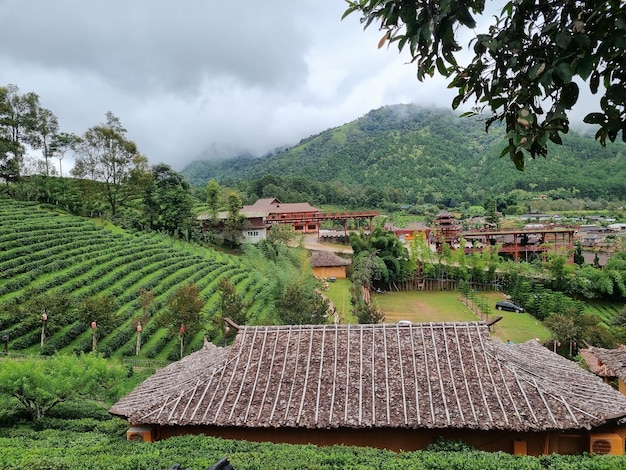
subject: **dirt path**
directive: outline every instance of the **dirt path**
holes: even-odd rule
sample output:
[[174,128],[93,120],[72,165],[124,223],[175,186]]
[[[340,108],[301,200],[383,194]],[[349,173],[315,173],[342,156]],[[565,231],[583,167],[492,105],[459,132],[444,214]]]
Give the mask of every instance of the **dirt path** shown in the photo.
[[318,238],[316,234],[309,234],[304,237],[304,246],[306,249],[318,251],[328,251],[338,253],[343,253],[352,254],[353,252],[352,248],[348,245],[344,245],[328,243],[321,243]]

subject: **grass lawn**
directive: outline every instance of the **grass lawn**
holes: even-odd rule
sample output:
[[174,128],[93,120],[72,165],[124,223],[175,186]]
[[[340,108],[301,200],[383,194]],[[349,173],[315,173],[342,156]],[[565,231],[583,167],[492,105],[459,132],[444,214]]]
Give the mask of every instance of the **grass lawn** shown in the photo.
[[[505,342],[510,340],[516,344],[537,338],[541,341],[549,340],[552,336],[550,331],[531,315],[526,313],[522,314],[495,310],[495,301],[506,299],[500,292],[474,293],[472,300],[475,305],[482,305],[487,317],[481,318],[462,302],[460,292],[452,291],[439,292],[405,291],[403,292],[389,292],[382,294],[372,293],[372,302],[379,307],[385,314],[385,323],[394,323],[401,320],[408,320],[414,322],[444,322],[490,320],[500,315],[502,319],[492,326],[492,336]],[[349,290],[351,282],[345,279],[337,279],[324,294],[330,298],[341,318],[341,323],[357,323],[356,318],[351,314],[350,295]]]
[[457,292],[434,292],[412,291],[404,291],[402,292],[389,292],[382,294],[372,294],[372,302],[383,310],[385,314],[385,323],[394,323],[401,320],[408,320],[414,322],[438,322],[461,321],[475,321],[479,319],[466,305],[459,301]]
[[357,321],[351,312],[350,294],[349,289],[351,285],[351,281],[344,279],[338,279],[334,282],[330,282],[328,291],[323,292],[332,302],[341,319],[341,323],[356,323]]
[[491,320],[497,316],[502,316],[502,319],[491,327],[493,336],[506,342],[510,339],[513,343],[519,343],[538,338],[542,341],[552,338],[551,332],[544,325],[528,313],[522,314],[495,310],[494,305],[497,300],[505,299],[504,294],[495,292],[474,294],[474,303],[486,305],[487,317],[480,318],[460,300],[461,296],[460,292],[389,292],[384,294],[373,294],[373,302],[379,306],[385,314],[385,322],[390,323],[402,320],[409,320],[414,322],[447,321],[464,321]]

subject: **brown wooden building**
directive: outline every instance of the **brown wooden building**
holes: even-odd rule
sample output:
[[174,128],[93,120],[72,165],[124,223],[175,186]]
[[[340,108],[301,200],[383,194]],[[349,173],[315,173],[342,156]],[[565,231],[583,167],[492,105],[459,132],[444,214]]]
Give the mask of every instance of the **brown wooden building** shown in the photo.
[[344,258],[334,253],[327,251],[311,251],[310,262],[314,276],[321,278],[325,278],[334,277],[338,279],[343,279],[347,278],[346,267],[352,264],[351,259]]
[[148,440],[193,433],[256,441],[370,446],[398,451],[423,449],[439,437],[462,440],[482,450],[536,455],[552,453],[581,453],[587,451],[624,454],[626,398],[596,376],[533,341],[511,346],[491,339],[487,325],[482,322],[413,324],[405,322],[383,325],[330,325],[241,327],[232,346],[220,347],[207,343],[203,349],[157,372],[111,408],[111,413],[127,418],[132,426],[127,436]]

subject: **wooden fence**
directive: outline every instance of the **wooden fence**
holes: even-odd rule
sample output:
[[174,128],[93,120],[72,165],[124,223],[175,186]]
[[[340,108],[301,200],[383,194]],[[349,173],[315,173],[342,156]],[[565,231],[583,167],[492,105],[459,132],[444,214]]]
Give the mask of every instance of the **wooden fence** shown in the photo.
[[[454,291],[459,290],[459,280],[442,278],[433,279],[429,278],[416,278],[409,281],[389,283],[389,291]],[[485,283],[469,282],[469,287],[472,291],[479,292],[492,292],[501,290],[501,283],[498,281],[490,283]]]

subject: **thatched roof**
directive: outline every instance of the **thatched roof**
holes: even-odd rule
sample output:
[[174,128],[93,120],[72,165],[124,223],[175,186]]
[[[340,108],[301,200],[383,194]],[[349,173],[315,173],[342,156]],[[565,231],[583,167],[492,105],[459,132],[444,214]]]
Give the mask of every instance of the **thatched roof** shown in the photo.
[[609,349],[595,347],[591,347],[579,351],[592,372],[602,377],[618,377],[626,382],[626,348]]
[[128,417],[132,424],[195,425],[258,427],[331,428],[448,428],[513,430],[588,429],[626,415],[626,398],[595,376],[533,341],[516,345],[508,345],[492,340],[484,323],[439,323],[413,324],[404,322],[397,324],[242,327],[231,347],[223,348],[211,345],[156,373],[110,409],[112,413]]
[[351,264],[351,260],[342,257],[335,254],[331,252],[323,251],[311,251],[310,263],[312,267],[329,267],[346,266]]

